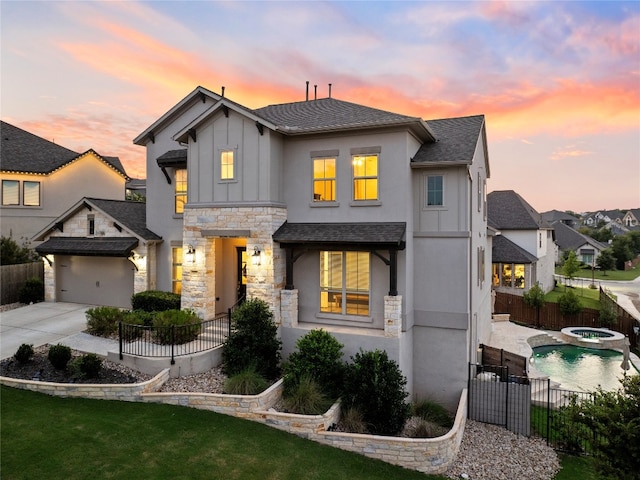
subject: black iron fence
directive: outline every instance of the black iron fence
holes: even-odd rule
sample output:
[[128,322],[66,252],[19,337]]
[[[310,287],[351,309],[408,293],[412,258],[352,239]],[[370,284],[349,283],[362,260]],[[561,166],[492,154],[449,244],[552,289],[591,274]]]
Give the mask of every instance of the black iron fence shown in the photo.
[[560,390],[548,379],[534,379],[510,374],[508,366],[499,366],[470,364],[468,384],[468,417],[473,420],[502,426],[515,433],[527,436],[535,435],[546,439],[548,445],[557,450],[577,454],[590,454],[595,443],[601,441],[581,423],[577,421],[577,406],[582,402],[592,398],[592,392]]

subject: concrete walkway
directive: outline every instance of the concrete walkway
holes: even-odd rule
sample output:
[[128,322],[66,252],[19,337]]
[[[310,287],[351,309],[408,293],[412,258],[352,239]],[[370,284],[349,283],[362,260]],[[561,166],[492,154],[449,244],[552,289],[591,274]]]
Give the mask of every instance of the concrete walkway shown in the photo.
[[61,343],[77,350],[88,353],[95,353],[106,356],[108,351],[118,351],[118,342],[89,335],[81,332],[86,329],[86,310],[94,306],[68,303],[43,302],[5,311],[0,313],[0,360],[13,356],[21,344],[26,343],[37,347],[48,343],[53,344]]

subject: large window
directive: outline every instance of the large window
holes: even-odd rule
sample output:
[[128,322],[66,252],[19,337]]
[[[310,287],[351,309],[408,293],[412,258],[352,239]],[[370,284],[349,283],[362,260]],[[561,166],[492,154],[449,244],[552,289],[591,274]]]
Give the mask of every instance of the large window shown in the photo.
[[2,180],[2,205],[19,205],[19,181],[11,180]]
[[336,201],[335,190],[336,184],[336,158],[318,158],[313,160],[313,202]]
[[182,265],[183,251],[182,247],[172,247],[172,292],[177,294],[181,294],[182,288]]
[[444,206],[443,175],[428,175],[426,181],[426,206]]
[[222,150],[221,153],[221,180],[234,180],[234,150]]
[[23,181],[23,205],[28,206],[40,206],[40,182],[28,181]]
[[502,286],[504,287],[525,289],[525,264],[494,264],[493,267],[494,277],[493,284]]
[[175,213],[184,213],[184,207],[187,202],[187,169],[176,169],[174,178],[175,182]]
[[369,314],[370,262],[370,254],[366,252],[352,252],[320,251],[320,311],[326,313],[365,316]]
[[372,155],[355,155],[352,157],[353,171],[353,190],[354,200],[378,200],[378,155],[374,154]]

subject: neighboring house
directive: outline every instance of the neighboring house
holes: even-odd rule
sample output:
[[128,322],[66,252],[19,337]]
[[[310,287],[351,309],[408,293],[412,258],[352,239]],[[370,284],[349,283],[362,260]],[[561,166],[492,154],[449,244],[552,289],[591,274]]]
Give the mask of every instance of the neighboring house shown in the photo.
[[147,226],[165,240],[157,246],[157,288],[182,293],[182,308],[192,308],[204,319],[230,308],[244,294],[267,301],[280,328],[285,357],[294,349],[296,340],[313,328],[327,329],[343,343],[346,358],[362,349],[383,349],[400,365],[412,394],[455,405],[467,381],[467,362],[475,361],[478,344],[489,341],[491,306],[488,255],[491,244],[486,222],[485,187],[489,171],[484,116],[429,121],[329,98],[274,105],[252,110],[199,86],[137,137],[134,142],[147,148]]
[[611,229],[616,225],[621,227],[623,224],[622,220],[624,215],[618,210],[603,210],[585,214],[582,219],[582,224],[594,228],[598,228],[599,226]]
[[554,230],[556,243],[558,246],[558,253],[555,259],[556,263],[560,263],[564,252],[573,251],[580,262],[593,267],[601,251],[609,247],[607,245],[599,242],[588,236],[584,235],[561,222],[552,223]]
[[[521,294],[537,282],[545,292],[554,289],[553,277],[555,262],[555,251],[553,237],[553,229],[532,206],[513,190],[491,192],[488,196],[488,224],[499,232],[498,237],[494,238],[494,248],[492,254],[492,283],[495,289]],[[498,240],[499,235],[504,238]]]
[[42,242],[35,249],[45,260],[45,300],[131,308],[131,296],[137,292],[155,289],[154,264],[155,246],[163,239],[146,228],[146,207],[145,203],[89,198],[84,198],[35,235],[34,239]]
[[556,210],[551,210],[551,211],[540,213],[543,219],[550,224],[553,224],[557,222],[561,222],[566,225],[574,229],[579,228],[580,224],[580,219],[568,213]]
[[146,179],[129,178],[125,185],[125,194],[127,200],[144,201],[146,197]]
[[72,205],[87,196],[118,200],[125,200],[125,182],[128,178],[118,157],[104,157],[92,150],[82,153],[78,153],[51,142],[5,122],[1,122],[1,149],[0,176],[2,185],[0,213],[2,218],[0,235],[12,238],[22,244],[51,222]]
[[640,208],[635,208],[627,211],[622,219],[622,224],[630,230],[636,230],[640,229]]

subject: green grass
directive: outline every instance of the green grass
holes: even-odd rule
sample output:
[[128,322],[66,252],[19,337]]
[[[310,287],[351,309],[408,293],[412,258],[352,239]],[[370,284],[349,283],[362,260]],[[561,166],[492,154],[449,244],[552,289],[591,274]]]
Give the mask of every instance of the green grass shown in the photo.
[[588,457],[574,456],[564,454],[560,454],[559,457],[561,465],[561,470],[554,478],[554,480],[597,480],[597,476],[595,473],[592,459]]
[[[628,281],[636,279],[640,274],[640,267],[636,267],[635,269],[626,271],[617,270],[604,272],[597,270],[593,271],[593,278],[596,280]],[[581,278],[592,279],[592,272],[591,268],[583,268],[574,276]],[[562,267],[555,267],[555,273],[563,276]]]
[[355,454],[326,446],[253,422],[211,412],[177,406],[82,399],[66,399],[2,386],[0,390],[0,450],[0,469],[4,480],[45,478],[49,480],[102,479],[203,479],[246,480],[397,479],[445,479],[439,476],[428,476]]
[[563,285],[558,285],[553,291],[549,292],[545,295],[545,302],[557,303],[560,296],[566,292],[565,288],[571,288],[578,297],[581,307],[586,308],[590,308],[598,310],[600,309],[599,294],[599,290],[595,289],[572,287],[566,287]]

